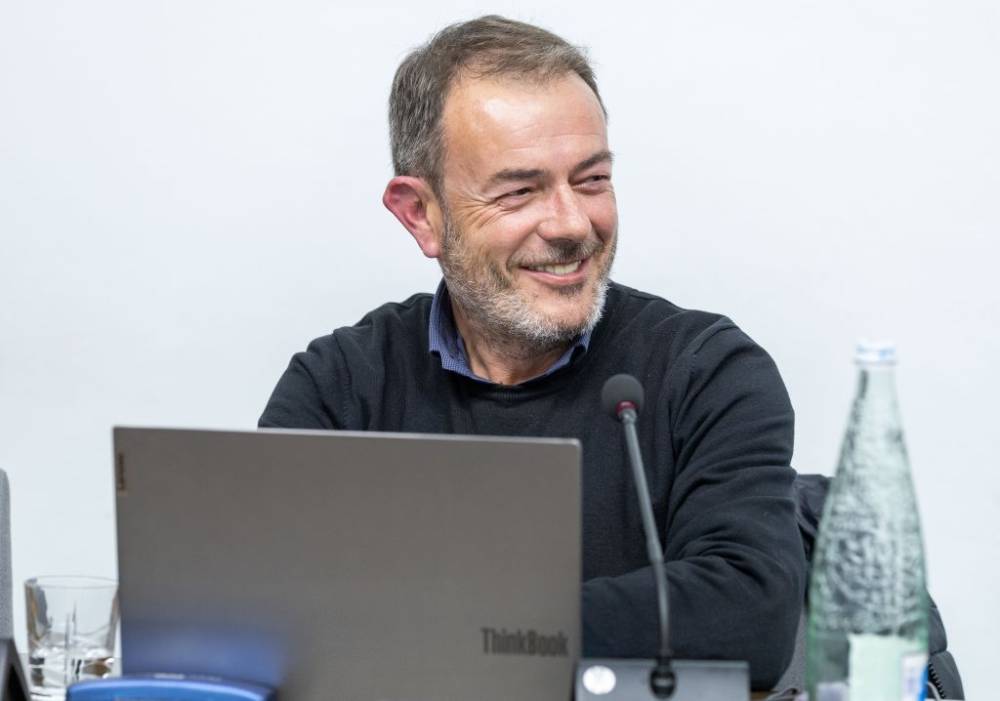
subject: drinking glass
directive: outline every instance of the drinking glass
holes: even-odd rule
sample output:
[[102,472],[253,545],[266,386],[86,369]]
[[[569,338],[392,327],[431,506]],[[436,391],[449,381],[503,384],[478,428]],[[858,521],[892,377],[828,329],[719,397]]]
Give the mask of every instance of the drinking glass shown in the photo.
[[105,677],[111,673],[114,661],[115,640],[119,616],[116,581],[107,578],[72,576],[47,576],[28,579],[25,584],[28,636],[28,673],[32,696],[36,698],[57,699],[64,697],[67,686],[79,680]]

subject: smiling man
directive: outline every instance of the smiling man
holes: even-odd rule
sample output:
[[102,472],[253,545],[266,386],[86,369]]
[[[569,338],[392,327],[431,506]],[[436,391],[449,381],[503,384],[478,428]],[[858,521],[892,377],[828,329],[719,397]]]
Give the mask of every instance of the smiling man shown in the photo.
[[614,419],[600,410],[600,388],[609,376],[626,371],[644,382],[648,401],[638,425],[669,579],[673,646],[680,657],[749,660],[754,687],[767,688],[779,677],[790,657],[802,599],[804,564],[791,491],[793,413],[779,374],[768,355],[724,316],[682,309],[664,300],[608,281],[617,241],[618,220],[604,110],[593,72],[581,52],[560,38],[534,26],[491,16],[448,27],[406,58],[397,71],[390,96],[390,128],[395,175],[387,185],[382,201],[414,238],[424,255],[438,260],[444,276],[437,292],[378,307],[357,324],[316,340],[292,359],[260,419],[260,426],[472,434],[577,437],[583,445],[583,652],[589,656],[654,656],[657,644],[656,594],[626,457]]
[[517,385],[548,371],[573,342],[593,329],[603,310],[616,241],[617,215],[603,110],[596,94],[576,72],[547,76],[476,75],[474,66],[454,78],[442,111],[440,128],[446,154],[439,179],[400,174],[388,184],[383,201],[414,237],[425,255],[439,260],[446,280],[440,295],[447,293],[463,349],[473,374],[500,385]]

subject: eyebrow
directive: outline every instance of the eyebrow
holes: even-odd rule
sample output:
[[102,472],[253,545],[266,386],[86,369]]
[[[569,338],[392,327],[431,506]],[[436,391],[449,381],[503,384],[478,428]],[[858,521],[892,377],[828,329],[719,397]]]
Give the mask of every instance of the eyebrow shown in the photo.
[[613,163],[614,158],[613,153],[609,150],[604,150],[593,155],[583,161],[573,168],[570,175],[576,175],[600,163]]
[[[491,175],[488,181],[488,186],[506,182],[530,180],[536,180],[543,177],[547,172],[542,169],[525,169],[509,168],[498,171]],[[572,168],[571,175],[574,176],[600,163],[606,162],[613,163],[613,155],[611,151],[605,150],[594,154]]]

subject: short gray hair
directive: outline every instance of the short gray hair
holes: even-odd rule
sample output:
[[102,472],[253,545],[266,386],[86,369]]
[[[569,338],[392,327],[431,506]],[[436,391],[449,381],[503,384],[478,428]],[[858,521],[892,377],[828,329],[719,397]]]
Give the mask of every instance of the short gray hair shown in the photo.
[[447,26],[406,57],[396,71],[389,99],[389,117],[391,150],[395,174],[424,177],[440,197],[444,148],[441,121],[447,95],[459,74],[477,77],[501,77],[545,82],[572,72],[578,75],[593,91],[606,115],[594,74],[583,49],[573,46],[555,34],[535,26],[493,15]]

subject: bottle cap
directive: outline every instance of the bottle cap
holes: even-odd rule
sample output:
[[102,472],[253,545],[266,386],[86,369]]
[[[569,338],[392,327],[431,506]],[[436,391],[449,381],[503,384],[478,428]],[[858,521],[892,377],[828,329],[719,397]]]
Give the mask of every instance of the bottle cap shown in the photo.
[[895,365],[896,361],[896,348],[894,343],[890,341],[871,341],[866,339],[862,339],[857,342],[854,359],[857,364],[872,365]]

